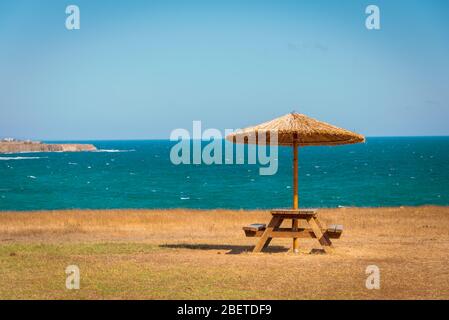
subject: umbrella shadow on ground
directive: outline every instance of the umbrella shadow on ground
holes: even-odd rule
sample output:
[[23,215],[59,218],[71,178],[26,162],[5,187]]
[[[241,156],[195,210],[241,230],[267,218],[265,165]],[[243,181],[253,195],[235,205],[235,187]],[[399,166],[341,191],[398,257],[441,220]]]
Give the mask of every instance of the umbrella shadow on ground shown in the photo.
[[[237,245],[217,244],[164,244],[162,245],[158,246],[162,248],[179,249],[204,250],[227,250],[226,254],[239,254],[247,252],[249,253],[253,251],[254,246]],[[289,249],[282,246],[271,246],[263,250],[263,252],[272,253],[287,252]]]

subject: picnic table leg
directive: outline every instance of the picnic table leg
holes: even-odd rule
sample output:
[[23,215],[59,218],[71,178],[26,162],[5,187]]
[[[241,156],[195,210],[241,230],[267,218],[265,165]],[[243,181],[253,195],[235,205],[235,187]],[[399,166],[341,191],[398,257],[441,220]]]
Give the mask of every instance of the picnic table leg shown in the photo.
[[[318,218],[316,216],[314,217],[313,218],[315,222],[316,222],[318,226],[321,230],[325,230],[322,225]],[[330,245],[328,246],[333,247],[332,243],[326,231],[325,233],[324,231],[323,236],[327,241]]]
[[321,230],[319,220],[318,223],[316,217],[313,217],[313,218],[306,219],[319,242],[325,252],[328,253],[331,251],[332,244],[327,236],[323,234]]
[[[272,231],[277,228],[280,227],[281,224],[284,219],[279,217],[277,220],[278,221],[274,223]],[[272,239],[272,237],[268,237],[262,249],[264,249],[268,247]]]
[[[292,249],[293,253],[298,253],[299,251],[299,239],[297,238],[293,238],[293,244]],[[298,219],[292,219],[292,231],[296,232],[298,229],[299,224]]]
[[275,216],[271,220],[269,224],[262,235],[257,244],[253,250],[254,253],[259,252],[264,248],[266,248],[271,241],[272,237],[271,236],[271,232],[272,232],[274,228],[279,227],[282,222],[283,219]]

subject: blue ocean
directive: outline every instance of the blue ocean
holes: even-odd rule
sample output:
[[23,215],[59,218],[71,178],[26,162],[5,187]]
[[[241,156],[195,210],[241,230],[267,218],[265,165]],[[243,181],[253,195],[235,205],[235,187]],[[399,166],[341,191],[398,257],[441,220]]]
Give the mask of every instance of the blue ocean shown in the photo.
[[[176,142],[160,140],[145,141],[85,141],[81,143],[92,143],[98,148],[99,152],[4,154],[0,155],[0,210],[33,210],[83,208],[95,209],[118,208],[198,208],[203,209],[222,208],[243,209],[291,207],[292,185],[292,150],[288,147],[280,147],[278,157],[279,165],[276,175],[259,175],[260,164],[207,164],[174,165],[170,160],[170,149]],[[299,199],[301,207],[316,207],[367,206],[371,207],[432,204],[437,205],[449,205],[449,137],[398,137],[378,138],[372,137],[364,144],[329,147],[307,147],[299,149]]]

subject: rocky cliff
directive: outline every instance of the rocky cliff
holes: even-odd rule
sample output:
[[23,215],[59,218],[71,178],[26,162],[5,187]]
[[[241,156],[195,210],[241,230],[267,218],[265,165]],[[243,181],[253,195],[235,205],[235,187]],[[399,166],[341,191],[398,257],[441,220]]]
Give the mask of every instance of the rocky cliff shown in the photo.
[[89,151],[93,151],[97,150],[95,146],[91,144],[48,144],[37,142],[29,142],[16,141],[12,142],[0,142],[0,153],[14,153],[37,152],[70,152]]

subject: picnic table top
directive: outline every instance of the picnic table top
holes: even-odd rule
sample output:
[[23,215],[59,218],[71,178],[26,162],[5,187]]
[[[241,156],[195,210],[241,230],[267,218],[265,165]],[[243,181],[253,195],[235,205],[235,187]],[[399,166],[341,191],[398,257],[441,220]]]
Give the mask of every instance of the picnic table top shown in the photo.
[[282,208],[278,209],[274,209],[270,211],[272,215],[295,215],[308,216],[312,216],[316,215],[317,211],[317,209],[299,209],[285,208]]

